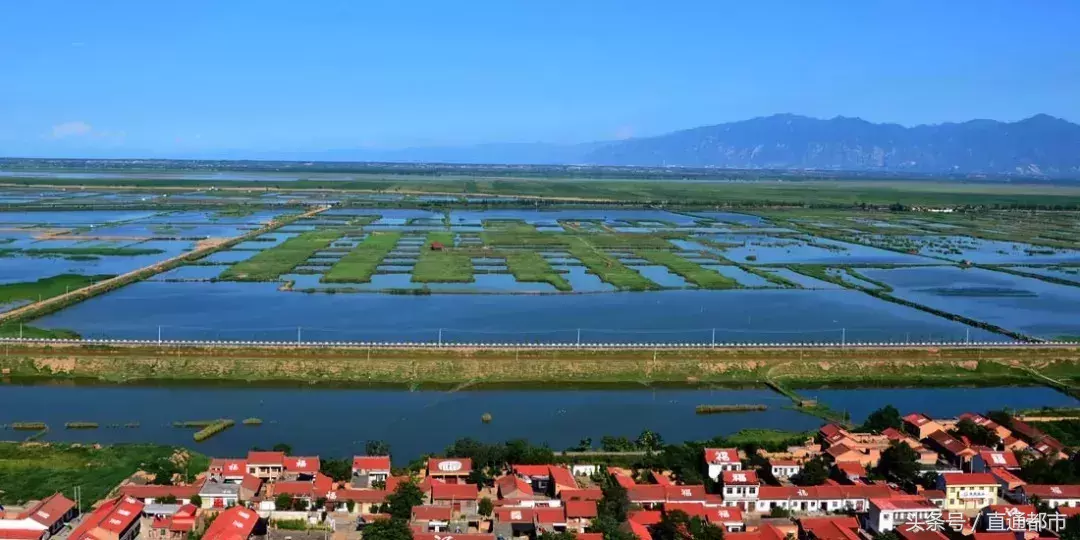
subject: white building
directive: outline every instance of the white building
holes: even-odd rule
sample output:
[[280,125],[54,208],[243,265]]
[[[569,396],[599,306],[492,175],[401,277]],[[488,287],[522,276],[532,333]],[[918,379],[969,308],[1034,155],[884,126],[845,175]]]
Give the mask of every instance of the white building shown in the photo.
[[718,481],[722,473],[725,471],[742,470],[742,464],[740,460],[736,449],[732,448],[726,449],[720,449],[706,448],[704,451],[704,458],[708,468],[708,474],[710,478]]
[[939,517],[942,510],[925,498],[916,496],[910,497],[896,497],[884,499],[870,499],[867,526],[875,533],[882,533],[894,530],[899,525],[906,523],[926,523],[933,517]]

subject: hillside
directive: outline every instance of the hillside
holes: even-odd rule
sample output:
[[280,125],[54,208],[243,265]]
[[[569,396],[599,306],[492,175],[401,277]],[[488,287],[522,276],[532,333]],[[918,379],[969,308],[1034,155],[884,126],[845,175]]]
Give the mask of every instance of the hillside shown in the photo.
[[658,136],[609,143],[587,153],[583,162],[610,165],[653,165],[740,168],[863,170],[930,173],[973,173],[1066,176],[1080,174],[1080,126],[1048,115],[1039,115],[1013,123],[985,120],[907,127],[894,124],[875,124],[861,119],[840,117],[824,120],[788,114],[781,114],[742,121],[684,130]]

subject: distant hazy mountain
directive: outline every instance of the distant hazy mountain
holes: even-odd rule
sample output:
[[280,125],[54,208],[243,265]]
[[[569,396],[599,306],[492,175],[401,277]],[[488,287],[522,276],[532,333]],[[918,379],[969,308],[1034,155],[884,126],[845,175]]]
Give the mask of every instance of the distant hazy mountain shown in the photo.
[[856,118],[840,117],[824,120],[786,114],[678,131],[665,135],[608,143],[587,153],[581,162],[609,165],[682,166],[737,168],[860,170],[878,170],[891,172],[1074,175],[1080,172],[1080,126],[1045,114],[1012,123],[985,120],[907,127],[894,124],[876,124]]

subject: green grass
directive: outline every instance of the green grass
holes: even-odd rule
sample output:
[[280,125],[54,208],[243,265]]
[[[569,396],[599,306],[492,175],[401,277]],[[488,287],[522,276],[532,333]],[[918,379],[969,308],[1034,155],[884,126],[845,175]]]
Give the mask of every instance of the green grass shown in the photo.
[[[47,445],[23,445],[15,443],[0,443],[0,503],[11,505],[46,497],[58,491],[73,499],[72,486],[81,486],[85,506],[104,497],[123,480],[147,464],[171,457],[177,449],[168,446],[150,445],[114,445],[97,449],[87,446],[77,446],[55,443]],[[189,453],[188,468],[192,473],[205,471],[209,463],[205,456]]]
[[370,282],[372,276],[381,262],[394,248],[401,236],[400,232],[382,232],[372,233],[347,254],[331,267],[321,279],[322,282],[332,283],[353,282]]
[[25,300],[34,301],[43,300],[85,287],[97,282],[112,278],[112,275],[95,275],[87,276],[75,274],[61,274],[54,276],[40,279],[33,282],[26,282],[12,283],[0,285],[0,304]]
[[528,282],[548,282],[560,291],[571,291],[571,286],[567,280],[554,270],[544,257],[534,251],[512,251],[505,253],[508,268],[517,281]]
[[[461,283],[474,281],[471,255],[466,252],[453,250],[453,232],[430,232],[412,272],[412,281],[423,283]],[[439,242],[445,247],[441,250],[432,250],[431,246],[434,242]]]
[[262,251],[249,259],[234,264],[220,275],[220,279],[239,281],[272,281],[301,264],[316,252],[321,250],[342,236],[343,231],[335,229],[316,229],[288,239],[277,246]]
[[197,442],[201,442],[218,434],[235,425],[235,421],[231,419],[221,419],[205,427],[193,434],[193,439]]
[[627,267],[613,257],[599,250],[585,242],[583,238],[578,237],[570,246],[569,251],[571,255],[579,259],[593,273],[603,280],[619,289],[638,291],[660,289],[658,285],[632,269]]
[[0,323],[0,337],[19,337],[39,339],[46,338],[71,339],[76,339],[80,337],[78,333],[64,329],[46,329],[16,322]]
[[665,266],[674,273],[680,275],[688,281],[702,288],[713,289],[728,289],[741,287],[737,281],[724,275],[683,258],[673,252],[657,250],[638,250],[637,254],[651,263]]
[[500,227],[494,230],[486,230],[480,233],[482,244],[493,247],[527,247],[550,248],[566,248],[570,238],[569,234],[550,232],[540,232],[531,227]]

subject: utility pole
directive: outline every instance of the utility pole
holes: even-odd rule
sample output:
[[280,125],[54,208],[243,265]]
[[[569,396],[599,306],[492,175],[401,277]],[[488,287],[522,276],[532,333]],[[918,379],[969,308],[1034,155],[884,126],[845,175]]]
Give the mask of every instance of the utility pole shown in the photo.
[[439,327],[438,334],[438,345],[441,347],[443,343],[443,329]]
[[297,328],[297,344],[300,344],[301,342],[301,328],[299,325]]
[[577,330],[577,339],[576,341],[578,346],[582,345],[581,344],[581,330],[579,327]]
[[162,326],[158,324],[157,330],[158,328],[157,339],[159,345],[160,345],[162,341]]
[[846,347],[846,328],[842,328],[842,347]]
[[711,344],[714,348],[716,344],[716,330],[717,329],[713,328],[711,334]]
[[966,344],[970,344],[970,328],[969,326],[966,330],[965,342]]

